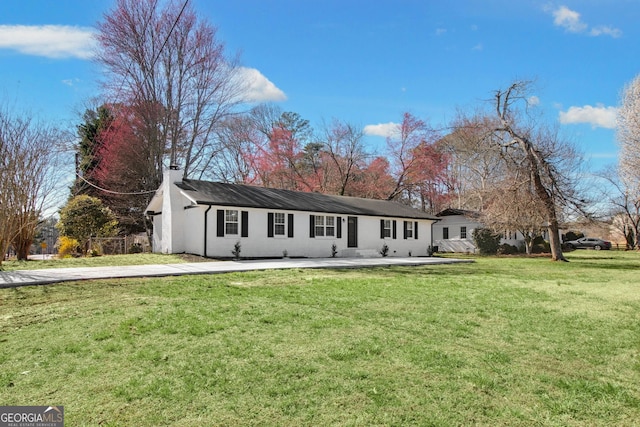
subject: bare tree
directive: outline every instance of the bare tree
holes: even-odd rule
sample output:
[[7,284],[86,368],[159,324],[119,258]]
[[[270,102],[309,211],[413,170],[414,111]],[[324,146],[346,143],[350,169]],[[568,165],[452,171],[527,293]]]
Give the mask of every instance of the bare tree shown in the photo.
[[335,120],[328,126],[324,126],[322,139],[323,143],[323,151],[325,154],[325,180],[332,183],[324,186],[331,186],[328,192],[340,195],[348,195],[348,189],[358,171],[364,167],[367,159],[367,155],[363,143],[364,134],[362,129],[346,122]]
[[506,161],[517,169],[524,167],[528,172],[533,191],[537,198],[548,228],[552,261],[567,261],[562,252],[559,228],[559,216],[563,207],[580,208],[582,201],[576,192],[575,173],[575,164],[580,157],[571,145],[559,138],[557,130],[544,126],[534,126],[534,122],[528,122],[521,116],[522,111],[517,108],[517,104],[524,104],[526,109],[528,105],[526,97],[529,93],[530,83],[519,81],[514,83],[505,90],[495,91],[494,103],[495,111],[500,122],[494,130]]
[[209,173],[212,162],[220,148],[215,137],[216,126],[227,116],[240,101],[243,88],[237,76],[236,61],[227,57],[223,45],[217,38],[216,29],[206,21],[199,21],[188,1],[117,0],[116,5],[99,24],[97,61],[108,71],[106,87],[115,101],[134,107],[144,124],[146,146],[150,147],[149,160],[153,165],[159,182],[166,163],[183,166],[185,175],[205,176]]
[[19,260],[26,260],[36,232],[36,227],[44,210],[55,195],[58,182],[55,175],[58,170],[58,143],[61,135],[56,129],[38,122],[28,114],[18,117],[0,109],[0,174],[3,178],[0,182],[0,249],[3,253],[0,257],[0,265],[10,245],[13,245]]
[[623,179],[617,173],[605,172],[599,175],[607,182],[606,188],[602,190],[601,200],[607,201],[612,208],[610,215],[613,227],[624,236],[627,249],[640,248],[640,198],[637,193],[632,191],[627,181]]
[[636,246],[640,237],[638,233],[637,220],[638,210],[640,206],[640,75],[638,75],[624,88],[618,113],[617,136],[620,146],[618,192],[622,197],[617,203],[628,218],[631,224],[635,224],[635,240]]
[[217,167],[215,168],[216,172],[215,179],[225,182],[250,184],[254,182],[255,177],[253,160],[257,157],[256,153],[261,145],[260,142],[262,135],[254,126],[252,118],[247,114],[240,114],[226,118],[216,130],[217,137],[223,148],[218,153],[215,160]]
[[506,168],[502,158],[500,145],[495,141],[495,136],[492,131],[496,126],[495,118],[480,114],[469,116],[460,113],[453,124],[453,131],[441,139],[438,144],[449,157],[449,171],[451,191],[454,195],[452,199],[458,209],[466,209],[482,212],[487,205],[489,197],[493,189],[500,185],[506,173]]
[[[526,170],[517,170],[503,176],[501,183],[494,183],[494,187],[488,192],[487,202],[482,214],[483,222],[497,233],[519,232],[524,238],[526,254],[531,254],[533,243],[535,238],[542,235],[546,222],[544,211],[536,194],[531,181]],[[527,177],[523,179],[522,175]]]

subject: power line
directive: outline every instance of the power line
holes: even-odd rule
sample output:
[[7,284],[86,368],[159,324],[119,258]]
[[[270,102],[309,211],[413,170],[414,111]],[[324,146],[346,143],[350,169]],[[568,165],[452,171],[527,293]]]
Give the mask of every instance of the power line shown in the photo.
[[[153,69],[161,54],[165,48],[172,34],[177,26],[189,3],[189,0],[185,0],[179,13],[174,21],[170,30],[166,36],[161,46],[156,55],[152,60],[151,67]],[[90,182],[80,175],[76,169],[76,176],[89,185],[101,191],[112,194],[121,195],[139,195],[155,193],[156,190],[137,192],[118,192],[100,187]],[[102,130],[102,132],[108,132],[112,127],[115,120],[115,116],[109,122],[106,129]],[[118,95],[122,91],[126,78],[124,76],[117,91]],[[98,145],[94,144],[91,148],[91,156],[95,156]],[[133,66],[133,63],[130,63],[127,68],[128,73]],[[155,10],[158,1],[156,0],[153,5],[152,9]],[[144,74],[144,81],[146,82],[150,76]],[[147,20],[145,23],[145,32],[149,23]]]
[[101,191],[112,194],[121,195],[141,195],[154,193],[158,190],[143,191],[139,192],[119,192],[103,188],[92,183],[86,179],[78,173],[76,173],[76,176],[89,185]]

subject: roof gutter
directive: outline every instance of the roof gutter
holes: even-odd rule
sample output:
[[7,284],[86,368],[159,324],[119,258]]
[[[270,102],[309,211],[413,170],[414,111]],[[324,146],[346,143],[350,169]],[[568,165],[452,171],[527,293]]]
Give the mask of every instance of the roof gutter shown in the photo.
[[208,226],[208,213],[211,209],[213,205],[209,205],[207,209],[205,210],[204,215],[204,248],[203,255],[206,259],[207,255],[207,246]]

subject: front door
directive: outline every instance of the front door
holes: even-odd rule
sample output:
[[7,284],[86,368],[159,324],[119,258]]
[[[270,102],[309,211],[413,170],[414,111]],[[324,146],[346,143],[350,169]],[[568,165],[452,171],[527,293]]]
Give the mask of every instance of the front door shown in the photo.
[[357,238],[357,233],[358,235],[357,228],[358,218],[350,216],[348,218],[348,248],[354,248],[358,247]]

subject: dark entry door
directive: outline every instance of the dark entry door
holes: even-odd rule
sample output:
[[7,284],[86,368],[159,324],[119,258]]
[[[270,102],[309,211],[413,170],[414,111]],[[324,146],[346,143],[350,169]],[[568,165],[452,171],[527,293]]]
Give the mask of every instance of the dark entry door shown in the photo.
[[358,218],[349,216],[348,219],[348,248],[354,248],[358,247],[357,239],[357,233],[358,235],[357,228]]

